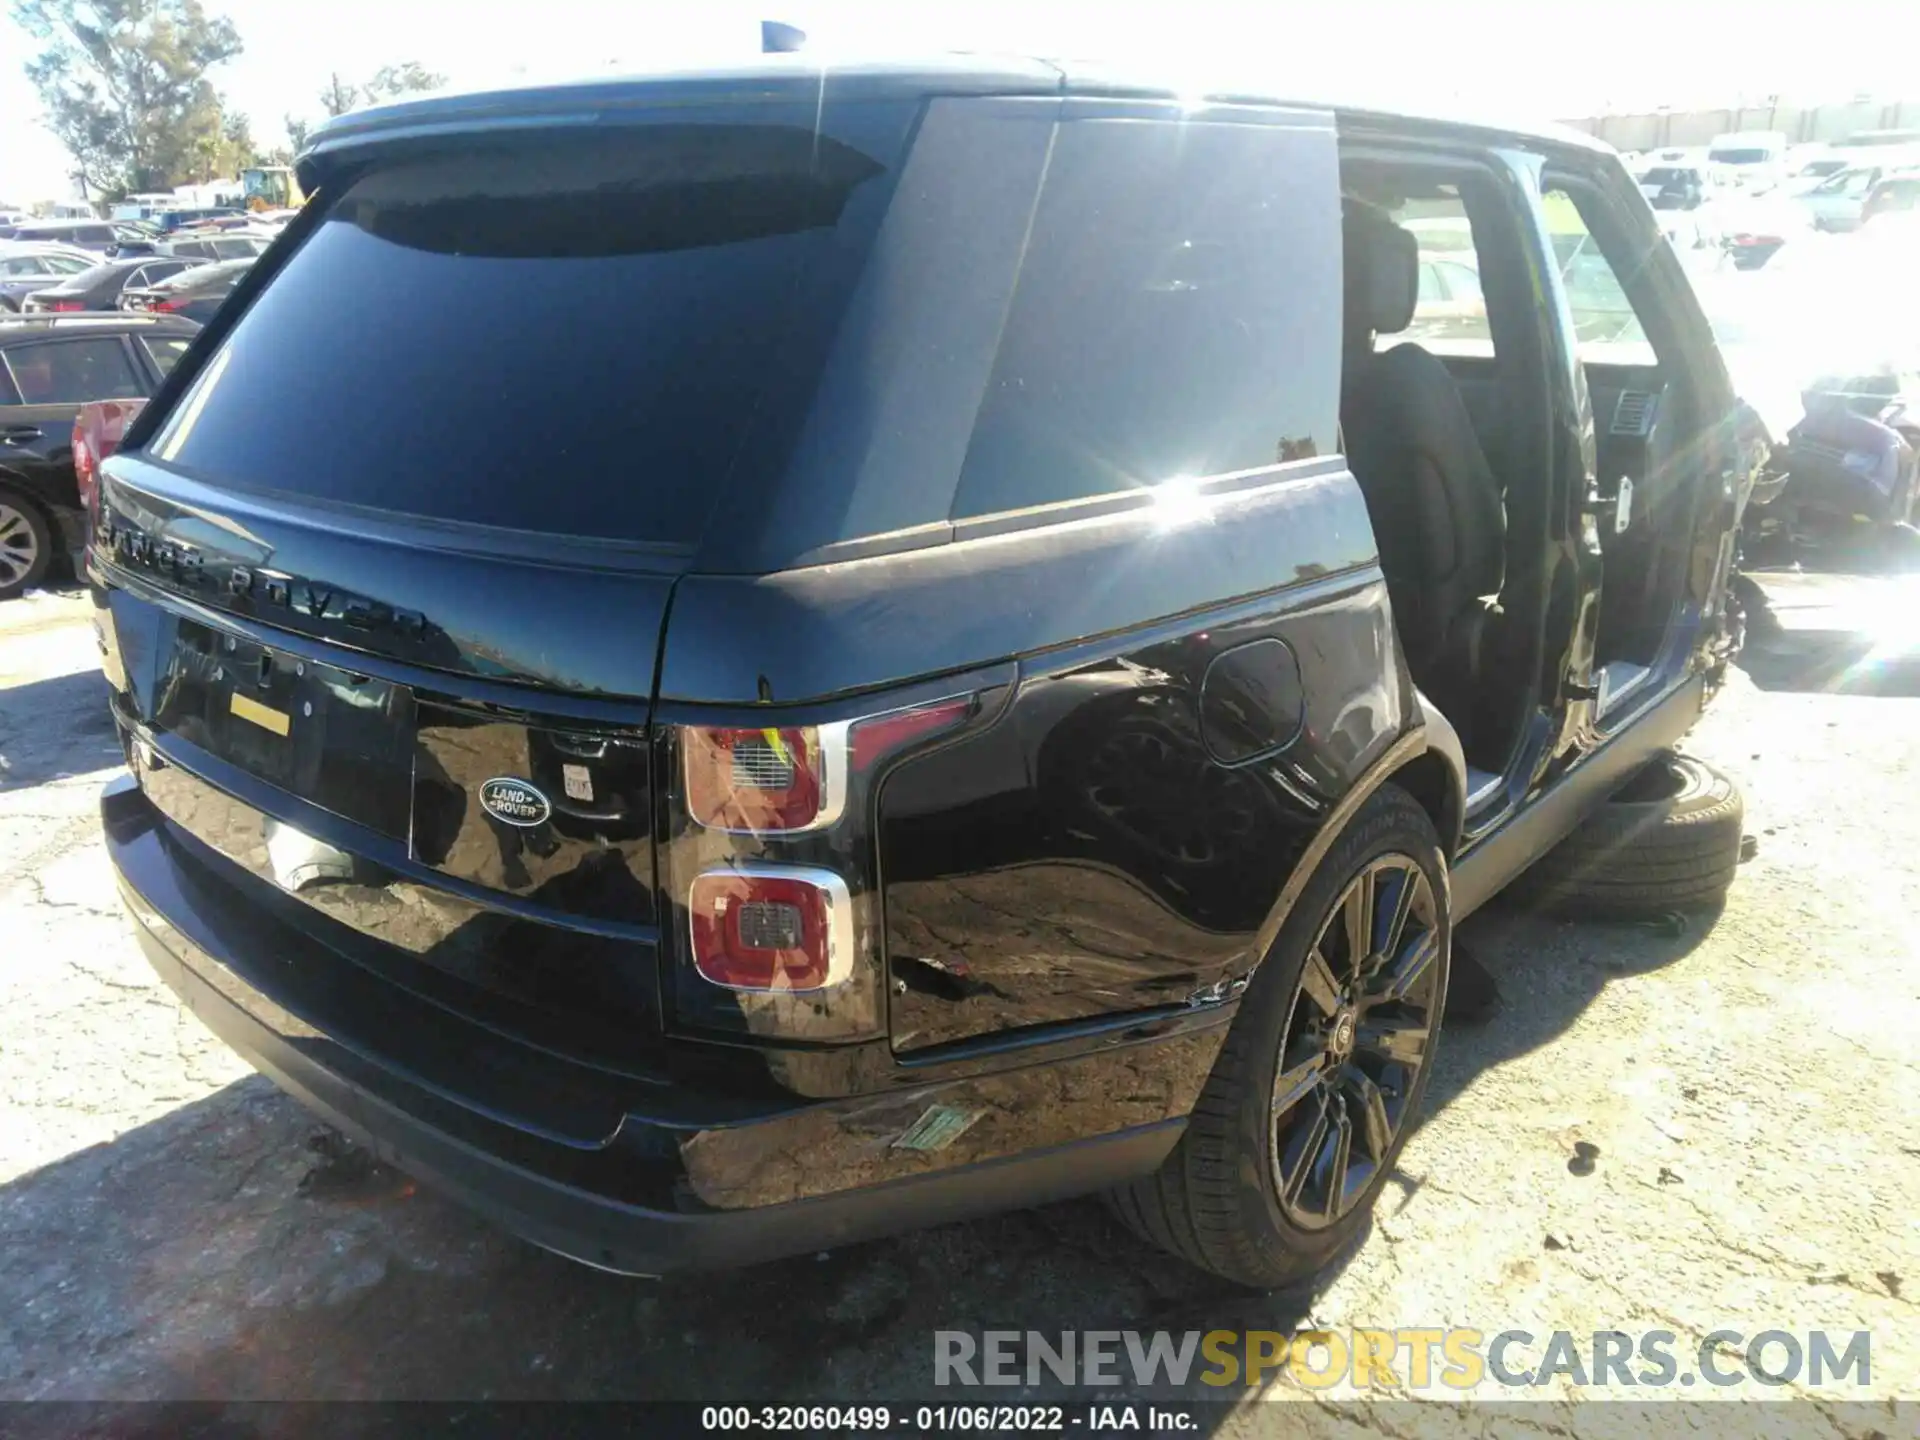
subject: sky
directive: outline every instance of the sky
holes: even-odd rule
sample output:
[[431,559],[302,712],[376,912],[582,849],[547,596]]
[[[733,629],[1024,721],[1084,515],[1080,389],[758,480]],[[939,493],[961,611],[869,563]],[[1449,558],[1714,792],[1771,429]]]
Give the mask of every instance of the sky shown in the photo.
[[[1303,0],[507,0],[206,0],[207,8],[234,20],[246,49],[211,77],[264,147],[284,141],[283,116],[319,117],[318,95],[333,72],[352,83],[388,63],[418,61],[462,89],[730,61],[757,54],[761,19],[785,20],[809,32],[809,49],[822,55],[923,54],[948,50],[1016,51],[1191,70],[1265,75],[1267,88],[1315,96],[1359,88],[1372,97],[1401,94],[1412,108],[1469,100],[1480,108],[1533,118],[1567,118],[1601,111],[1722,106],[1775,93],[1812,103],[1863,94],[1920,100],[1920,5],[1911,0],[1858,0],[1846,5],[1795,0],[1769,6],[1745,0]],[[0,201],[23,203],[72,194],[69,162],[42,123],[42,108],[22,69],[34,48],[0,3]]]

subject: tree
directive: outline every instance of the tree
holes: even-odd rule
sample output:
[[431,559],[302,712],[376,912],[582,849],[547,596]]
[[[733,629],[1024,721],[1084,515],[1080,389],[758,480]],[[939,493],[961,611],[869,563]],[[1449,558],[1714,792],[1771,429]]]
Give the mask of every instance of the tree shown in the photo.
[[359,91],[356,86],[343,83],[338,74],[334,73],[330,77],[329,86],[320,94],[320,103],[326,114],[331,117],[346,113],[360,103]]
[[427,93],[443,88],[447,77],[427,70],[419,62],[410,62],[382,67],[362,89],[364,103],[375,103],[399,98],[410,94]]
[[200,0],[12,0],[13,18],[42,48],[25,67],[46,108],[49,128],[73,156],[80,176],[90,187],[108,194],[169,188],[226,159],[231,143],[220,97],[205,72],[242,52],[240,37],[229,19],[208,14]]
[[[416,93],[431,92],[445,85],[446,77],[427,70],[418,62],[411,61],[382,67],[363,85],[345,83],[337,73],[330,75],[329,84],[320,94],[320,104],[329,117],[338,116],[361,105],[370,105]],[[299,143],[304,143],[304,129]]]

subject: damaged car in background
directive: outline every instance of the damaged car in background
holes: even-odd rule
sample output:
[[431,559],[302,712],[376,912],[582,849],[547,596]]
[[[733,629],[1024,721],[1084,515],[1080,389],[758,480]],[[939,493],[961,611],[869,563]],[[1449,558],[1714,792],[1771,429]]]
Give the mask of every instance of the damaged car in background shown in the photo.
[[1862,520],[1880,529],[1894,554],[1920,559],[1912,529],[1920,482],[1920,292],[1913,283],[1914,256],[1920,253],[1920,228],[1904,217],[1890,217],[1841,239],[1818,242],[1751,276],[1696,275],[1696,290],[1741,392],[1758,408],[1778,445],[1748,507],[1748,531],[1751,542],[1814,543]]

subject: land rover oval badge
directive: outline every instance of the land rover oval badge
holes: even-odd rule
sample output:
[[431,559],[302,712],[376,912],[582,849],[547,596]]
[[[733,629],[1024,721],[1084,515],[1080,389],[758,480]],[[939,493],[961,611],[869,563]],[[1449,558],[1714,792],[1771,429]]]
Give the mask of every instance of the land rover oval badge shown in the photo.
[[489,815],[505,824],[525,828],[535,827],[547,821],[551,813],[551,805],[547,797],[529,782],[511,777],[495,777],[484,782],[479,789],[480,804]]

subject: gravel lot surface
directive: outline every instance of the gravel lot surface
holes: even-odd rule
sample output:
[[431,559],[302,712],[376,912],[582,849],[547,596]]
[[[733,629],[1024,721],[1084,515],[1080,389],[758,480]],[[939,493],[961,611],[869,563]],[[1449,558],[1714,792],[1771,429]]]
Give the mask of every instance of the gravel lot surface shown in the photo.
[[[1919,851],[1920,687],[1875,655],[1873,694],[1808,693],[1792,655],[1757,650],[1686,745],[1742,781],[1757,847],[1725,910],[1680,928],[1569,924],[1494,909],[1466,926],[1461,938],[1500,979],[1505,1007],[1490,1023],[1449,1031],[1420,1129],[1361,1249],[1311,1296],[1246,1296],[1187,1271],[1129,1238],[1093,1202],[1072,1203],[729,1274],[644,1283],[589,1271],[517,1242],[341,1144],[206,1035],[147,970],[121,913],[97,834],[95,793],[118,766],[83,598],[51,594],[0,606],[0,1121],[0,1398],[128,1399],[738,1397],[927,1398],[935,1328],[1294,1328],[1296,1324],[1677,1331],[1683,1355],[1711,1329],[1872,1332],[1871,1388],[1820,1391],[1784,1433],[1913,1434],[1920,1383],[1920,1062]],[[1594,1428],[1560,1379],[1501,1431]],[[1325,1411],[1263,1407],[1212,1416],[1229,1429],[1295,1427]],[[1365,1428],[1411,1431],[1402,1410],[1349,1413]],[[1568,1169],[1580,1141],[1597,1148],[1589,1174]]]

